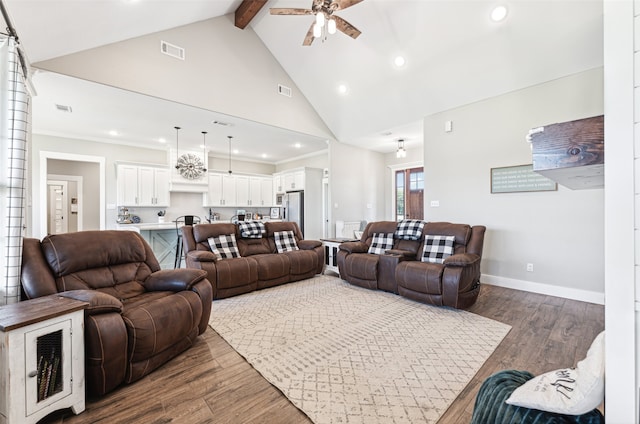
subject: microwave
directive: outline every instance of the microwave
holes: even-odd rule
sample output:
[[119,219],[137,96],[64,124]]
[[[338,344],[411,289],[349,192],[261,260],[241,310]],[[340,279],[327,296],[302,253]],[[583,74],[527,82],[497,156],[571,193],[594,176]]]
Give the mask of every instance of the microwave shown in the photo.
[[283,193],[276,193],[276,195],[275,204],[278,206],[282,206],[283,202],[283,199],[285,194]]

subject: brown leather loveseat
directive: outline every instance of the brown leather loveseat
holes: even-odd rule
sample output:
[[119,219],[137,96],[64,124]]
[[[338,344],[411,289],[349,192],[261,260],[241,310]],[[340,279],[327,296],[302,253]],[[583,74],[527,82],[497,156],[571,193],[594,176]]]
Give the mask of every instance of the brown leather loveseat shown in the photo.
[[[324,265],[324,248],[319,240],[304,240],[296,222],[265,222],[264,227],[265,232],[258,238],[245,238],[240,230],[240,224],[223,223],[203,224],[182,227],[182,235],[187,267],[205,270],[213,288],[213,299],[220,299],[286,283],[310,278],[322,272]],[[213,253],[209,242],[210,238],[234,235],[239,257],[220,258]],[[278,253],[275,240],[275,232],[293,232],[298,250]]]
[[[360,241],[341,244],[338,254],[338,265],[341,277],[353,284],[368,288],[389,291],[414,300],[439,306],[447,306],[462,309],[470,307],[476,300],[480,290],[480,264],[486,227],[444,222],[425,222],[418,240],[407,240],[398,238],[396,231],[398,223],[394,221],[370,222],[365,229]],[[422,261],[426,235],[453,237],[452,254],[443,259],[441,263]],[[393,246],[382,254],[367,253],[376,233],[394,233]]]
[[162,270],[150,247],[138,233],[127,231],[86,231],[48,236],[41,240],[24,238],[21,280],[24,293],[29,299],[58,293],[65,296],[88,302],[89,306],[85,311],[85,353],[86,385],[89,395],[96,396],[105,394],[124,382],[130,383],[143,377],[191,346],[199,334],[206,330],[211,310],[212,292],[205,272],[192,269]]

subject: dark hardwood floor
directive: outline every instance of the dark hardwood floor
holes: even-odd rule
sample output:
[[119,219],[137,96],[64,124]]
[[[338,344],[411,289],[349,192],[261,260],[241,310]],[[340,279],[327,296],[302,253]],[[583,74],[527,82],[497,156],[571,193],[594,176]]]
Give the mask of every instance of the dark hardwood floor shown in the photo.
[[[148,376],[132,385],[124,386],[100,399],[87,402],[86,411],[76,417],[68,411],[56,413],[44,419],[45,423],[146,423],[311,423],[309,419],[289,402],[280,391],[266,381],[214,331],[209,328],[199,339],[195,346]],[[484,285],[477,302],[469,311],[511,325],[512,330],[440,420],[439,424],[466,424],[470,422],[476,395],[483,380],[495,372],[504,369],[527,370],[535,375],[558,368],[571,366],[584,357],[593,339],[604,327],[604,306],[597,305],[492,286]]]

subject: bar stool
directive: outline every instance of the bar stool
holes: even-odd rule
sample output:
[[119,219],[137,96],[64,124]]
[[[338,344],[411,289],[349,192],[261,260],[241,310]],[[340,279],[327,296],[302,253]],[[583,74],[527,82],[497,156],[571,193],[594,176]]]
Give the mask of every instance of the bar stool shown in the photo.
[[200,216],[188,215],[178,217],[175,221],[174,221],[176,225],[177,241],[175,258],[174,263],[174,269],[180,268],[181,266],[183,254],[183,248],[181,228],[184,225],[191,226],[197,224],[201,222]]

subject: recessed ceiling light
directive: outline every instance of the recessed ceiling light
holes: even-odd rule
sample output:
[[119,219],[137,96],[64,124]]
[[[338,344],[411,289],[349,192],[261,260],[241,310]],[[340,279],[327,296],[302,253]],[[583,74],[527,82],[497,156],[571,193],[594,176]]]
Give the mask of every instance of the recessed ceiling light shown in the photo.
[[338,92],[341,94],[346,94],[348,91],[348,87],[344,84],[340,84],[338,87]]
[[267,154],[265,153],[264,153],[260,156],[263,158],[267,158]]
[[163,143],[163,144],[167,142],[168,141],[164,138],[160,137],[158,140],[159,143]]
[[116,130],[110,130],[109,133],[109,135],[114,136],[114,137],[119,135],[118,131]]
[[207,147],[203,144],[199,145],[200,148],[204,149]]
[[232,152],[234,153],[232,154],[238,154],[239,152],[239,150],[238,149],[234,149]]
[[406,61],[404,57],[402,56],[397,56],[394,60],[394,62],[395,66],[399,68],[403,67],[406,63]]
[[501,5],[494,8],[491,13],[491,19],[495,22],[499,22],[505,19],[508,11],[506,6]]
[[299,143],[295,143],[294,147],[297,148],[301,148],[301,144]]

